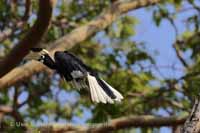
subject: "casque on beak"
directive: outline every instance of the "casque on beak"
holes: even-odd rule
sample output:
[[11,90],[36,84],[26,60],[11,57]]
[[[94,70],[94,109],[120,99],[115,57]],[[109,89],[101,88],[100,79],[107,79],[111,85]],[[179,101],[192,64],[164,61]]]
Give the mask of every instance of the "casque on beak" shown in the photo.
[[43,49],[42,49],[39,51],[34,50],[30,49],[32,50],[28,53],[30,54],[27,54],[24,58],[24,60],[39,60],[41,57],[42,56],[46,54],[50,54],[49,53],[47,50]]
[[40,57],[41,56],[37,53],[31,51],[29,54],[24,57],[24,60],[38,60]]

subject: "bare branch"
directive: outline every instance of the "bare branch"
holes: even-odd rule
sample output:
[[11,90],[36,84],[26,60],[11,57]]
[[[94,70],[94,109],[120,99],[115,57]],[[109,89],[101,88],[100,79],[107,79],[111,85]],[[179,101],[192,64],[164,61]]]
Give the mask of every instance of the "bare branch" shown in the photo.
[[11,113],[13,111],[12,107],[8,106],[0,106],[0,112],[6,114]]
[[[102,30],[110,25],[114,21],[123,13],[126,13],[131,10],[136,9],[154,4],[155,4],[161,1],[162,0],[132,0],[128,2],[117,2],[113,4],[112,5],[107,11],[103,13],[98,17],[90,22],[84,26],[77,28],[70,33],[57,40],[53,43],[52,43],[46,46],[50,45],[49,49],[51,49],[51,54],[52,54],[57,50],[62,50],[69,49],[79,43],[85,40],[90,37],[97,32]],[[29,62],[29,63],[15,69],[0,79],[0,88],[3,88],[11,86],[24,80],[36,73],[43,71],[45,67],[35,62]]]
[[52,10],[53,8],[52,4],[52,0],[40,0],[39,3],[39,8],[38,17],[35,23],[31,29],[23,39],[16,45],[4,59],[1,63],[0,66],[0,78],[11,70],[17,65],[18,65],[25,55],[28,54],[29,49],[33,47],[39,43],[43,36],[46,32],[50,23],[51,18],[52,14]]
[[179,47],[179,46],[181,42],[178,40],[177,40],[175,44],[173,46],[175,50],[177,56],[180,61],[183,65],[183,67],[184,65],[187,69],[189,66],[183,57],[182,52]]
[[58,132],[66,132],[70,131],[75,132],[103,132],[114,131],[122,129],[137,127],[152,127],[171,126],[176,126],[181,125],[185,122],[186,118],[186,117],[163,117],[147,115],[143,115],[141,116],[133,116],[123,117],[111,120],[106,123],[89,125],[87,126],[78,126],[67,124],[55,124],[43,126],[42,125],[39,129],[42,133],[48,131],[49,133]]

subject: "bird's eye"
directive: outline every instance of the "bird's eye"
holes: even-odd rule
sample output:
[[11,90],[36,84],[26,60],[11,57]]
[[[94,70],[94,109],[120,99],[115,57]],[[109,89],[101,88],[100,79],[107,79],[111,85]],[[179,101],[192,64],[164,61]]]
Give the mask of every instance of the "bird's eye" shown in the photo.
[[39,59],[38,60],[38,61],[43,62],[45,57],[44,55],[41,55]]
[[40,57],[43,59],[46,57],[43,55]]

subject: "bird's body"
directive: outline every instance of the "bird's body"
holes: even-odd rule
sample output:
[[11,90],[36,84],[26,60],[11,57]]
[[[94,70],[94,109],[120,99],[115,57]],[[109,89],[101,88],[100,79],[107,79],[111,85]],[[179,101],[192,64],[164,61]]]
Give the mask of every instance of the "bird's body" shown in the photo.
[[70,53],[69,54],[66,50],[65,52],[56,52],[54,56],[56,67],[57,65],[57,69],[59,73],[63,74],[63,75],[67,81],[72,81],[73,79],[80,78],[86,76],[87,72],[90,72],[88,68],[87,70],[87,67],[83,65],[82,61],[77,58]]
[[114,101],[121,101],[123,98],[121,94],[98,76],[98,75],[93,69],[86,65],[77,57],[71,53],[67,51],[59,51],[55,52],[53,60],[49,55],[47,51],[39,48],[33,48],[32,51],[39,54],[39,56],[33,56],[33,57],[47,66],[52,69],[56,70],[61,76],[65,78],[65,80],[72,83],[74,87],[79,88],[77,89],[85,88],[89,88],[91,94],[91,98],[93,102],[95,102],[100,103],[98,102],[107,103],[114,103]]

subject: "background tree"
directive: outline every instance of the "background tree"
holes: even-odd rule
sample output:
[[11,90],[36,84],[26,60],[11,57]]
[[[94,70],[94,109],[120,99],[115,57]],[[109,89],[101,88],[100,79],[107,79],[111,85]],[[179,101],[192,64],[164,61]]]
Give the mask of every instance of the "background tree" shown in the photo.
[[[107,0],[103,1],[95,0],[57,0],[57,4],[52,0],[26,0],[22,1],[16,0],[2,0],[0,3],[0,27],[1,31],[0,36],[0,77],[0,87],[1,91],[0,96],[0,109],[1,131],[17,131],[33,129],[37,125],[41,127],[34,130],[54,132],[77,131],[94,131],[99,132],[117,130],[114,132],[162,132],[161,127],[166,126],[170,127],[166,131],[178,132],[180,126],[182,126],[192,108],[195,99],[199,93],[199,56],[199,37],[200,3],[196,0],[167,0],[163,1],[157,0]],[[57,50],[68,50],[74,53],[95,69],[99,71],[101,76],[121,92],[125,98],[122,103],[110,105],[104,104],[93,104],[90,100],[89,93],[85,90],[78,91],[65,82],[59,75],[51,71],[40,63],[34,62],[23,62],[22,59],[33,45],[46,48],[50,50],[52,55]],[[179,68],[170,64],[160,65],[156,57],[160,53],[152,53],[148,49],[148,44],[143,41],[138,41],[133,38],[137,35],[136,26],[141,23],[137,18],[131,15],[131,11],[142,7],[148,12],[153,12],[152,17],[152,22],[159,27],[163,21],[169,22],[174,29],[176,39],[172,45],[180,64]],[[180,76],[168,77],[158,76],[158,74],[163,67],[170,69],[174,72],[181,70]],[[189,15],[184,16],[183,27],[179,28],[176,22],[180,13],[189,13]],[[68,124],[51,124],[45,127],[43,124],[49,124],[49,122],[62,123]],[[27,123],[20,126],[19,123]],[[75,124],[84,124],[78,126]]]

